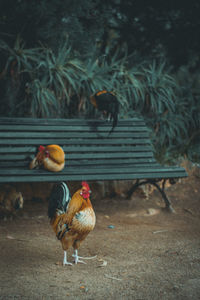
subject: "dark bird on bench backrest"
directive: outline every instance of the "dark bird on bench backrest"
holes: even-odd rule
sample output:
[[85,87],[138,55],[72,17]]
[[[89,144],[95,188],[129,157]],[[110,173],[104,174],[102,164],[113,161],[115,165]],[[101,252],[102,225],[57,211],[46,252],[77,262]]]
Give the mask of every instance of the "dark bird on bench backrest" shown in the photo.
[[101,90],[103,91],[99,91],[94,94],[90,96],[90,100],[94,107],[100,111],[104,113],[104,115],[109,119],[107,120],[113,121],[112,126],[110,133],[113,131],[117,124],[118,120],[119,107],[119,103],[116,96],[111,92],[105,91],[107,90]]
[[81,243],[95,226],[96,219],[95,214],[90,201],[90,190],[89,186],[86,182],[82,182],[82,187],[77,191],[74,194],[71,199],[69,190],[66,183],[62,182],[59,184],[54,186],[51,192],[50,199],[49,197],[48,215],[50,219],[50,222],[57,237],[61,242],[64,253],[63,265],[73,265],[67,261],[67,251],[70,247],[74,247],[74,251],[75,265],[79,262],[83,262],[78,255],[78,249]]

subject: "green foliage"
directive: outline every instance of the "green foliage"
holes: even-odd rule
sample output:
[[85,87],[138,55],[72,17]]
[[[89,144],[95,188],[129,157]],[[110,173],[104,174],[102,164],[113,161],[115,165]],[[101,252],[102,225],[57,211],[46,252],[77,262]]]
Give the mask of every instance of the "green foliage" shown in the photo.
[[58,103],[54,94],[53,91],[48,88],[48,85],[45,79],[45,78],[41,80],[35,79],[29,83],[27,83],[26,96],[26,104],[29,108],[30,114],[33,117],[42,117],[49,116],[53,115],[53,111],[58,110]]
[[[142,115],[151,129],[151,135],[158,160],[168,162],[177,157],[177,153],[197,160],[199,156],[199,130],[200,126],[199,79],[195,81],[187,68],[176,74],[172,74],[165,60],[155,61],[146,60],[137,64],[137,55],[128,55],[125,47],[120,50],[113,51],[112,47],[107,49],[107,55],[101,55],[95,47],[91,48],[87,55],[82,55],[72,49],[67,38],[54,50],[43,45],[36,48],[26,48],[23,41],[18,36],[12,48],[4,41],[0,41],[0,52],[6,59],[0,77],[0,83],[6,83],[6,91],[1,95],[3,100],[1,115],[14,116],[57,117],[71,117],[77,116],[81,113],[87,116],[96,116],[88,97],[94,92],[101,89],[106,89],[115,92],[121,105],[120,112],[120,117],[131,117],[135,115]],[[198,77],[196,73],[194,77]]]
[[[126,98],[128,102],[125,113],[128,116],[133,116],[137,114],[143,115],[148,125],[152,130],[151,135],[155,149],[155,155],[160,162],[171,162],[177,159],[177,155],[186,155],[191,159],[200,159],[200,146],[199,142],[200,130],[200,103],[199,99],[200,93],[197,79],[194,86],[195,79],[191,77],[189,70],[183,77],[183,70],[176,76],[172,74],[164,61],[157,63],[154,60],[151,64],[147,62],[137,65],[132,68],[125,67],[126,71],[123,71],[122,81]],[[194,77],[199,78],[197,73]],[[186,79],[187,83],[183,81]]]
[[16,75],[18,75],[23,71],[27,70],[29,73],[32,69],[32,67],[35,62],[37,62],[38,58],[37,59],[38,53],[38,48],[31,49],[27,49],[25,48],[25,44],[20,37],[21,36],[17,36],[15,43],[13,47],[10,47],[7,43],[2,40],[0,40],[0,50],[5,54],[8,56],[4,71],[8,71],[9,70],[14,73],[15,71]]
[[3,108],[1,111],[1,115],[5,115],[9,116],[16,115],[27,114],[27,109],[28,108],[24,107],[25,99],[26,83],[34,78],[37,65],[42,54],[41,48],[37,48],[29,49],[25,48],[25,44],[19,36],[17,36],[16,40],[12,48],[4,41],[0,39],[0,54],[4,57],[5,63],[1,71],[1,82],[4,93],[5,94],[1,94],[3,104]]
[[[79,88],[81,75],[84,71],[80,60],[74,57],[70,48],[66,42],[58,49],[57,54],[48,48],[42,47],[31,49],[25,49],[24,43],[18,38],[12,50],[5,42],[1,41],[0,46],[0,52],[3,52],[7,59],[4,68],[2,72],[2,76],[5,80],[13,82],[13,90],[8,91],[15,96],[21,109],[14,112],[13,115],[26,115],[41,117],[59,116],[61,113],[62,102],[69,104],[72,95],[76,93]],[[9,111],[13,105],[12,112],[17,101],[15,99],[1,114],[9,114]],[[6,102],[7,98],[5,97],[4,101]],[[22,94],[24,98],[20,98]]]
[[183,119],[183,122],[186,129],[187,133],[186,137],[183,142],[178,149],[179,153],[185,154],[190,160],[194,160],[200,162],[200,88],[199,84],[200,80],[200,75],[198,71],[190,71],[192,65],[189,64],[185,66],[182,66],[175,76],[179,87],[176,99],[176,108],[180,113]]
[[71,49],[67,41],[61,46],[56,53],[51,50],[47,48],[43,48],[43,57],[38,66],[37,69],[39,77],[45,78],[47,85],[55,94],[58,101],[63,101],[61,100],[66,99],[69,104],[71,95],[79,88],[79,82],[80,74],[84,72],[83,67],[79,59],[75,58],[72,53]]

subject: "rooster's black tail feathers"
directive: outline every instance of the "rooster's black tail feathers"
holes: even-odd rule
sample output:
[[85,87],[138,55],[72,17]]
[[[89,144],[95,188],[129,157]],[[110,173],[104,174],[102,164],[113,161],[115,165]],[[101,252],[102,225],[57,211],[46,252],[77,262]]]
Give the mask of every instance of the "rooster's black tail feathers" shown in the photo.
[[109,133],[109,136],[113,131],[116,126],[117,126],[118,120],[119,106],[118,102],[115,102],[114,105],[113,112],[112,110],[111,116],[111,120],[113,120],[112,125],[112,127]]
[[48,216],[50,219],[54,218],[54,217],[57,212],[64,213],[67,211],[68,205],[71,199],[71,195],[68,187],[66,183],[62,182],[58,184],[56,184],[54,185],[51,191],[50,198],[49,196],[48,212]]

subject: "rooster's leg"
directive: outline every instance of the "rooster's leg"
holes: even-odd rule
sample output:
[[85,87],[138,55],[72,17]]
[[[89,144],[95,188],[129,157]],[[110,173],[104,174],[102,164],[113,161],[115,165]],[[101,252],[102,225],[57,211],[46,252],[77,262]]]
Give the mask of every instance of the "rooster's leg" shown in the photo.
[[64,254],[63,265],[72,265],[72,263],[68,262],[67,259],[67,251],[64,251]]
[[78,251],[76,248],[74,251],[74,254],[72,255],[75,259],[75,264],[79,263],[77,262],[85,264],[87,263],[79,259],[92,259],[96,258],[96,256],[90,257],[84,257],[78,256]]

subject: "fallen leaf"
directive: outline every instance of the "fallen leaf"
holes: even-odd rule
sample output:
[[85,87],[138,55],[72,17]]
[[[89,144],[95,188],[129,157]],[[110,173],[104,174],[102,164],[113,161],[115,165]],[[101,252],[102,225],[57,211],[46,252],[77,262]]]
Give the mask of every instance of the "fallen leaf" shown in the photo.
[[97,267],[103,267],[107,266],[107,261],[106,261],[102,259],[98,260],[103,262],[102,263],[102,264]]
[[118,278],[105,274],[105,278],[106,277],[110,279],[121,281],[123,279]]
[[109,219],[110,217],[107,215],[105,215],[105,218]]
[[15,239],[15,238],[9,235],[7,235],[7,238],[10,239]]
[[168,232],[168,230],[160,230],[152,232],[153,234],[164,233],[164,232]]

